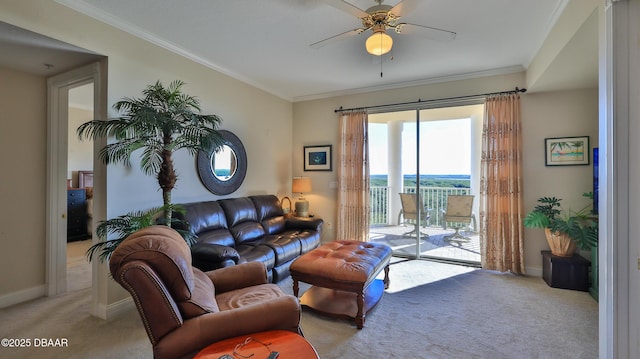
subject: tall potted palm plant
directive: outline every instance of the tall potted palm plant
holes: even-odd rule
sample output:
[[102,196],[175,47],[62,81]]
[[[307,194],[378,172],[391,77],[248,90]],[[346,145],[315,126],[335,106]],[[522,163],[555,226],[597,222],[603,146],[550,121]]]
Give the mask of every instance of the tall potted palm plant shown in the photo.
[[146,174],[155,176],[162,191],[163,206],[144,212],[131,213],[100,224],[97,229],[97,234],[104,241],[95,245],[92,251],[87,254],[91,257],[98,249],[103,251],[101,258],[107,260],[117,243],[106,243],[107,233],[118,233],[120,242],[129,234],[142,227],[149,224],[149,216],[163,212],[163,223],[171,227],[172,222],[172,212],[176,208],[171,202],[171,195],[177,181],[177,177],[172,158],[172,153],[180,149],[187,149],[193,156],[200,150],[217,150],[225,143],[217,128],[222,120],[217,115],[202,115],[198,99],[182,92],[183,82],[176,79],[167,88],[159,81],[143,90],[141,98],[124,98],[114,104],[113,108],[123,115],[106,121],[94,120],[82,124],[77,130],[78,137],[94,139],[113,136],[114,140],[99,151],[99,157],[105,164],[120,163],[130,166],[132,153],[141,149],[141,170]]

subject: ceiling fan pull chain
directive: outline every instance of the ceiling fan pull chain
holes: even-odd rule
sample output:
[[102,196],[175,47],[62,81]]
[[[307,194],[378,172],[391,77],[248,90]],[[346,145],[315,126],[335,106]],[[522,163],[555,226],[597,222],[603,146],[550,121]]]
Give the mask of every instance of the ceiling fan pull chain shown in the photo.
[[[380,76],[382,79],[383,75],[383,71],[382,69],[383,65],[383,61],[384,59],[382,54],[378,57],[380,57],[380,65],[381,69]],[[383,43],[383,39],[381,35],[380,37],[380,47],[382,48]],[[382,1],[379,1],[379,4],[382,4]]]

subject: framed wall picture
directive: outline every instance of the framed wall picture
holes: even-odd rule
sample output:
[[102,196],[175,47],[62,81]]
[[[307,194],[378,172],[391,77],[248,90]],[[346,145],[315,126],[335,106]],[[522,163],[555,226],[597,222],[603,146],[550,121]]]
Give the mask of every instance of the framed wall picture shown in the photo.
[[304,146],[304,171],[332,171],[332,145],[323,145],[321,146]]
[[550,138],[545,138],[545,153],[546,157],[545,164],[547,166],[586,165],[589,165],[589,152],[590,154],[589,140],[589,136],[583,136],[579,137],[572,137]]

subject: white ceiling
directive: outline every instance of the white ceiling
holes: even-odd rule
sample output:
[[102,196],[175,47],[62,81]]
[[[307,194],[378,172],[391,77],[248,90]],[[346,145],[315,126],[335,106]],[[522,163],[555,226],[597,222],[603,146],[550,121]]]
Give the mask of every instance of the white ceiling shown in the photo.
[[[440,42],[416,35],[388,33],[394,38],[393,51],[381,59],[368,54],[364,48],[367,33],[347,38],[318,49],[311,48],[309,44],[362,26],[360,20],[352,15],[327,4],[331,0],[141,0],[119,1],[91,0],[55,0],[60,3],[185,56],[285,99],[294,101],[389,88],[526,70],[569,0],[404,0],[416,6],[401,21],[449,30],[458,33],[454,41]],[[372,0],[348,0],[362,10],[376,4]],[[400,0],[386,0],[385,4],[395,6]],[[2,37],[4,31],[0,31],[0,46],[3,46]],[[36,66],[43,67],[41,60]],[[597,36],[593,41],[597,45]]]

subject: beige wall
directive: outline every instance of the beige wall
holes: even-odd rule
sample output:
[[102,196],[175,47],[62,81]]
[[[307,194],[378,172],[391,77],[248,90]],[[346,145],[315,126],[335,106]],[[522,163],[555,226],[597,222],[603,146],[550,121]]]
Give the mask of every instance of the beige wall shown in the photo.
[[93,170],[93,141],[85,139],[81,141],[78,137],[76,131],[80,125],[93,119],[93,111],[78,108],[70,107],[68,115],[69,116],[68,137],[68,171],[67,178],[73,180],[73,186],[78,187],[77,171],[82,170]]
[[[524,86],[524,73],[520,73],[393,90],[294,103],[293,109],[293,174],[309,176],[313,182],[313,193],[306,196],[310,203],[311,211],[326,220],[322,241],[335,240],[337,190],[329,187],[332,181],[337,181],[337,165],[338,115],[333,111],[340,107],[347,108],[442,98],[502,91]],[[539,196],[554,195],[565,199],[566,204],[581,203],[581,194],[591,188],[591,166],[544,167],[544,138],[568,136],[590,136],[592,147],[598,141],[597,89],[590,90],[546,93],[527,93],[522,96],[522,116],[524,139],[524,162],[525,210],[532,208]],[[303,146],[332,144],[334,148],[334,170],[330,172],[303,172]],[[548,249],[543,233],[527,229],[525,233],[526,270],[533,275],[541,275],[541,263],[540,250]]]
[[0,177],[0,244],[3,248],[0,252],[0,304],[3,295],[16,292],[29,296],[25,291],[30,291],[31,295],[42,295],[44,291],[45,246],[46,140],[46,79],[36,76],[0,67],[0,121],[2,128],[0,132],[0,166],[3,170]]
[[[563,207],[577,210],[590,202],[582,197],[583,193],[592,190],[593,173],[592,160],[590,166],[565,166],[545,167],[544,139],[554,137],[589,136],[591,149],[598,146],[598,94],[597,89],[525,94],[522,103],[524,162],[524,189],[525,211],[531,210],[540,196],[555,196],[563,199]],[[540,251],[548,248],[543,231],[534,229],[525,229],[525,251],[527,268],[532,268],[532,274],[538,274],[542,267]]]
[[[88,49],[107,57],[108,70],[107,103],[110,117],[116,115],[111,108],[112,104],[123,97],[140,96],[142,88],[159,80],[167,84],[177,78],[186,82],[185,92],[200,99],[203,113],[220,115],[223,119],[221,129],[232,130],[243,142],[248,156],[248,171],[244,184],[231,197],[269,193],[281,195],[289,193],[291,173],[291,103],[151,44],[48,0],[36,0],[27,2],[3,2],[0,6],[0,20]],[[1,283],[10,282],[12,286],[0,285],[0,296],[44,285],[45,223],[46,86],[45,79],[38,79],[40,86],[38,91],[27,85],[36,82],[27,76],[28,81],[6,81],[3,75],[2,86],[10,86],[13,103],[27,105],[29,112],[15,108],[22,120],[10,122],[22,136],[11,135],[10,141],[0,142],[0,153],[13,154],[11,168],[15,168],[15,148],[25,149],[24,138],[32,139],[23,160],[27,164],[27,174],[13,171],[10,191],[12,196],[21,196],[8,203],[20,203],[21,212],[14,208],[0,210],[14,213],[8,218],[20,217],[9,225],[5,221],[8,217],[0,215],[3,241],[13,243],[2,251],[3,255],[11,255],[11,259],[0,262]],[[95,178],[107,183],[106,217],[110,218],[135,210],[144,209],[162,204],[162,199],[155,179],[140,172],[138,162],[134,159],[131,170],[120,166],[108,166],[106,178]],[[177,152],[174,159],[179,178],[173,197],[175,203],[219,199],[201,184],[195,169],[195,159],[185,152]],[[106,275],[105,270],[100,268],[98,306],[107,307],[127,297],[126,293]],[[14,253],[29,253],[29,262]],[[16,83],[20,83],[20,93],[15,92]],[[6,191],[4,179],[1,191]],[[18,96],[23,91],[29,95]],[[30,114],[37,111],[38,117]]]

